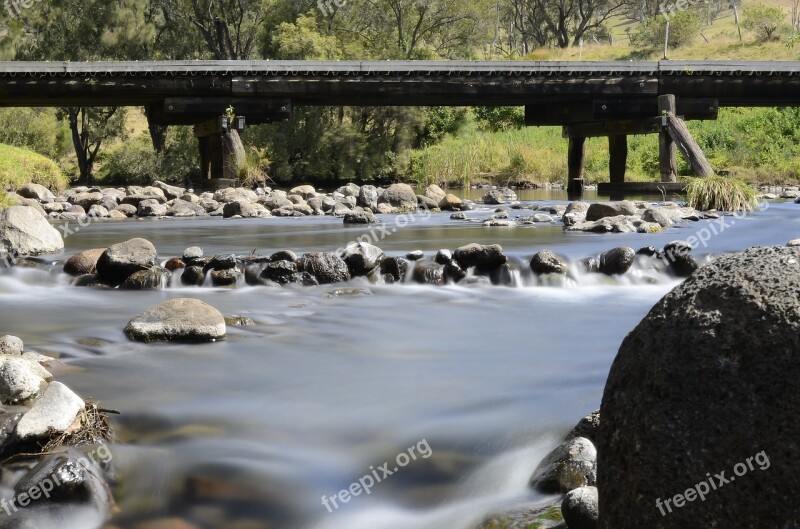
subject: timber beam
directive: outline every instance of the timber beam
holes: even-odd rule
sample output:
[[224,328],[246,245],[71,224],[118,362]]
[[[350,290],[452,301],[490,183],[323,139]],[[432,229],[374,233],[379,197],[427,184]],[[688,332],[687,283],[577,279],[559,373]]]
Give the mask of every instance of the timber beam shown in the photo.
[[666,119],[662,117],[643,119],[585,123],[564,126],[562,133],[564,138],[579,138],[620,136],[659,133],[666,125]]
[[[661,115],[658,98],[646,99],[603,99],[567,102],[554,102],[530,104],[525,106],[525,126],[556,126],[598,121],[612,121],[649,118],[649,117]],[[686,120],[714,120],[718,118],[719,104],[718,99],[700,98],[683,98],[678,101],[674,111],[677,115],[681,115]]]

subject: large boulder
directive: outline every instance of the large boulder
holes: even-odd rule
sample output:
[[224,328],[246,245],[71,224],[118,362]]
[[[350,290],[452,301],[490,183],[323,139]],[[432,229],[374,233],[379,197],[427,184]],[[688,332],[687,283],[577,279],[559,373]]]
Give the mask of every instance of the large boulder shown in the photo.
[[72,256],[65,262],[63,271],[70,275],[77,276],[87,274],[92,274],[96,272],[97,263],[102,255],[106,250],[105,248],[94,249],[86,250]]
[[435,184],[433,184],[426,187],[424,196],[434,201],[438,204],[447,194],[446,192],[441,189],[441,187]]
[[543,250],[535,254],[532,258],[530,264],[531,269],[536,275],[553,274],[566,274],[568,270],[566,262],[551,251],[547,250]]
[[212,341],[224,338],[226,333],[226,326],[224,316],[215,308],[200,300],[188,298],[176,298],[152,307],[132,319],[125,328],[125,334],[133,340],[146,342],[161,341],[180,341],[193,342]]
[[797,499],[800,487],[800,422],[796,421],[800,403],[800,364],[797,360],[800,343],[800,249],[783,247],[753,248],[739,254],[723,256],[694,272],[691,277],[664,297],[623,341],[607,380],[602,403],[598,445],[601,527],[606,529],[714,527],[794,527],[798,518]]
[[123,282],[131,275],[136,272],[149,269],[156,264],[157,252],[151,242],[141,238],[135,238],[125,242],[113,245],[104,251],[98,260],[96,266],[98,275],[103,281],[113,285],[117,285]]
[[460,267],[464,269],[475,266],[486,269],[491,269],[501,265],[507,262],[507,258],[501,246],[496,244],[490,245],[484,245],[472,243],[467,245],[457,248],[453,254],[454,258]]
[[74,430],[78,425],[76,420],[85,406],[84,401],[66,386],[59,382],[52,382],[47,388],[44,393],[22,417],[16,427],[16,436],[23,440],[55,436]]
[[37,200],[41,202],[51,202],[55,200],[55,195],[47,188],[39,184],[31,183],[27,183],[16,192],[24,198]]
[[407,184],[393,184],[386,189],[379,199],[379,203],[386,203],[394,207],[406,209],[416,209],[417,205],[417,197],[412,187]]
[[596,221],[606,217],[629,216],[637,214],[638,209],[634,203],[630,201],[622,201],[618,202],[600,202],[592,203],[588,208],[586,212],[586,221]]
[[369,243],[361,242],[356,242],[348,245],[340,257],[347,263],[350,273],[352,277],[367,275],[380,265],[385,256],[383,251],[376,246]]
[[348,281],[351,277],[347,263],[338,256],[330,253],[308,253],[303,256],[304,270],[310,274],[317,280],[319,284],[327,284],[338,283]]
[[34,255],[56,253],[64,250],[64,243],[61,235],[57,229],[53,227],[41,213],[35,209],[27,206],[12,206],[0,211],[0,254],[5,253],[16,255]]

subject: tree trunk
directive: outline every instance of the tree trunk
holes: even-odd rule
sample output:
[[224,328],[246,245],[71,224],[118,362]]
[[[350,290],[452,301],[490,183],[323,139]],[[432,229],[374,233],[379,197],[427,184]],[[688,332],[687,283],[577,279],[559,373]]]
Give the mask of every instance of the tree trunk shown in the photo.
[[87,186],[91,184],[91,164],[88,157],[88,149],[85,143],[81,125],[78,118],[82,116],[83,109],[78,107],[68,107],[69,123],[73,144],[75,151],[81,180],[85,182]]

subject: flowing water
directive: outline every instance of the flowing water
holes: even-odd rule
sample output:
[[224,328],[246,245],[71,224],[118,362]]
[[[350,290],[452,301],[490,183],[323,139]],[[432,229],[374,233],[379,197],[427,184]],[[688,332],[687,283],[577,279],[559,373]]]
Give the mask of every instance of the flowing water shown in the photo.
[[[606,375],[621,341],[656,302],[679,281],[642,268],[621,281],[575,273],[561,286],[543,286],[522,274],[517,288],[395,285],[374,285],[358,281],[346,286],[217,289],[176,288],[155,292],[128,292],[74,288],[57,272],[19,268],[0,272],[0,332],[20,335],[28,349],[59,356],[65,363],[56,376],[82,395],[122,413],[113,419],[120,441],[112,453],[118,474],[116,527],[130,527],[134,521],[180,517],[202,528],[469,529],[489,514],[520,504],[544,500],[526,486],[535,466],[579,418],[599,407]],[[333,251],[365,232],[365,227],[345,227],[338,218],[233,219],[96,222],[66,238],[67,254],[142,236],[154,242],[162,257],[180,255],[186,246],[201,245],[207,254],[292,251]],[[428,218],[416,217],[377,244],[390,256],[421,248],[430,257],[437,250],[473,242],[501,244],[511,258],[525,263],[535,251],[548,248],[574,261],[619,246],[657,246],[691,235],[715,221],[693,222],[652,235],[566,233],[557,225],[491,228],[435,214]],[[251,317],[255,325],[229,328],[225,341],[199,345],[129,343],[122,331],[129,319],[145,308],[172,297],[202,298],[225,314]],[[697,252],[700,257],[759,245],[782,244],[800,234],[799,205],[778,203],[726,227]],[[393,474],[337,508],[322,502],[367,476],[377,476],[383,464]],[[473,218],[487,218],[489,209],[468,213]],[[397,457],[413,446],[415,458]],[[72,527],[60,519],[51,527]]]

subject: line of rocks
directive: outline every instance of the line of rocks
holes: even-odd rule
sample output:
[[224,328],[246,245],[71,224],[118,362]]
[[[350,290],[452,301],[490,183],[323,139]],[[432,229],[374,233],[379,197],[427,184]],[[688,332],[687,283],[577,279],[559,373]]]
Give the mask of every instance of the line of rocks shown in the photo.
[[[10,496],[6,496],[1,516],[24,521],[33,509],[45,511],[56,506],[78,506],[93,509],[105,517],[113,505],[108,483],[111,458],[108,443],[111,434],[105,415],[94,404],[86,402],[65,385],[55,380],[48,369],[58,364],[54,359],[31,351],[25,351],[23,341],[14,335],[0,336],[0,457],[4,486],[12,487],[15,504]],[[43,495],[44,482],[48,478],[53,488]],[[108,457],[95,457],[100,453]]]
[[71,256],[64,264],[63,272],[75,276],[74,285],[139,290],[161,289],[179,283],[185,286],[235,286],[239,284],[270,286],[296,284],[307,286],[342,283],[358,277],[365,277],[373,283],[400,283],[410,281],[415,283],[440,286],[445,284],[514,286],[519,277],[533,276],[541,284],[557,284],[577,273],[596,273],[611,276],[625,275],[638,261],[643,269],[687,278],[700,265],[691,254],[691,247],[683,241],[670,242],[662,250],[647,246],[637,251],[629,247],[614,248],[595,257],[587,257],[570,266],[566,259],[548,250],[537,252],[528,264],[507,256],[500,245],[467,244],[454,250],[444,249],[438,251],[431,260],[425,259],[425,253],[419,250],[400,256],[387,256],[379,247],[365,242],[351,243],[339,254],[315,252],[298,255],[289,250],[278,251],[268,256],[205,255],[200,247],[188,247],[182,255],[161,261],[154,245],[145,239],[136,238],[106,248],[90,249]]
[[78,221],[87,217],[119,220],[134,217],[193,217],[214,216],[228,218],[254,218],[329,215],[345,218],[357,223],[360,218],[376,213],[388,214],[413,211],[421,207],[433,210],[461,211],[471,207],[468,203],[434,185],[427,187],[424,194],[416,195],[412,186],[405,184],[394,184],[385,188],[368,185],[347,184],[329,193],[318,192],[312,185],[301,185],[286,191],[262,187],[253,190],[245,188],[228,188],[201,193],[157,181],[152,186],[128,186],[124,188],[76,187],[56,196],[45,187],[37,184],[28,184],[10,195],[20,205],[28,205],[38,209],[50,218],[56,220]]

